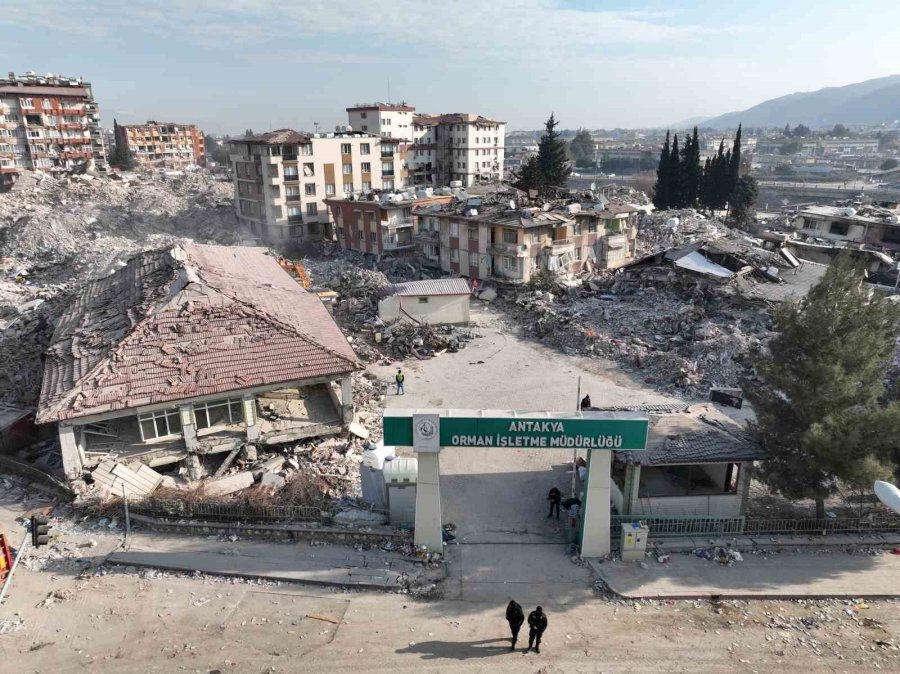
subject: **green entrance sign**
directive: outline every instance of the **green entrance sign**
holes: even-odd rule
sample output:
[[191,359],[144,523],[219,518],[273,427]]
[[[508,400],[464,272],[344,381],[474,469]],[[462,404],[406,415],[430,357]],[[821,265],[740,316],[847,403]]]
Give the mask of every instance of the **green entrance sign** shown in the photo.
[[390,446],[413,446],[413,413],[440,414],[439,444],[443,447],[512,447],[542,449],[574,448],[608,450],[645,450],[649,424],[646,414],[627,412],[587,412],[577,415],[561,413],[524,414],[520,416],[514,412],[482,412],[443,410],[389,410],[384,413],[384,444]]

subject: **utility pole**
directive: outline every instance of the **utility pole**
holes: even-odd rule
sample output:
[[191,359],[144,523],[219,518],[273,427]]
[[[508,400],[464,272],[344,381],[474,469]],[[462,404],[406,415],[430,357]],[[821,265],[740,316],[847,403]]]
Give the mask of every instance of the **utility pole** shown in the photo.
[[[577,449],[573,447],[572,470],[571,497],[576,498],[577,490]],[[578,379],[576,399],[576,414],[582,416],[580,404],[581,376],[579,376]]]

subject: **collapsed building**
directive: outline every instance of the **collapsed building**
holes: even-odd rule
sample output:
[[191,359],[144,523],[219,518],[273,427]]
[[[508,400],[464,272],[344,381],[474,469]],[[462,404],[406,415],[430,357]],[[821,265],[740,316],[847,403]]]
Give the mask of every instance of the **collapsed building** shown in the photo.
[[88,283],[61,317],[47,351],[37,417],[38,424],[57,423],[64,471],[70,481],[80,480],[96,466],[130,462],[132,467],[178,465],[191,478],[200,478],[216,464],[229,463],[240,452],[255,454],[256,448],[340,432],[354,418],[350,375],[361,368],[354,351],[319,299],[296,283],[263,248],[187,244],[138,254],[112,275]]

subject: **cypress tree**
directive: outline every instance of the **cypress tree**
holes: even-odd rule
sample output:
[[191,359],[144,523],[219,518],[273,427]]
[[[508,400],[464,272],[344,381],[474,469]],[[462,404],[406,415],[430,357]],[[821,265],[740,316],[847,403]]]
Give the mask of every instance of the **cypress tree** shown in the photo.
[[688,138],[688,142],[683,153],[684,158],[682,170],[684,179],[683,184],[683,207],[694,207],[698,200],[701,176],[700,155],[699,145],[698,128],[695,126],[693,130],[693,136]]
[[654,192],[653,203],[656,208],[662,210],[669,208],[670,191],[669,168],[670,146],[670,135],[668,130],[667,132],[666,139],[660,155],[657,171],[657,179],[654,188]]
[[737,186],[738,180],[740,176],[741,146],[741,138],[742,132],[740,123],[734,139],[729,166],[728,191],[728,197],[730,201]]
[[669,181],[669,208],[679,208],[682,201],[682,192],[681,188],[682,182],[680,154],[677,134],[675,134],[673,140],[669,157],[668,179]]
[[698,192],[698,200],[701,208],[708,209],[710,206],[710,190],[709,186],[712,163],[712,158],[707,156],[700,178]]

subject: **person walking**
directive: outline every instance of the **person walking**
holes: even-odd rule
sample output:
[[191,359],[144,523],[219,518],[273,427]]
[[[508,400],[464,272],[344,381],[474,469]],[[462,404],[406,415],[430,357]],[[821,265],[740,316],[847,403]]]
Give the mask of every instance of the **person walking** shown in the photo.
[[512,599],[508,605],[506,611],[506,619],[509,625],[512,636],[510,650],[514,650],[517,640],[519,631],[525,620],[524,612],[519,604]]
[[556,519],[560,520],[560,513],[561,493],[559,489],[555,486],[550,489],[547,499],[550,501],[550,511],[547,518],[551,518],[555,507],[556,513]]
[[537,606],[535,610],[530,613],[528,617],[529,633],[529,645],[527,650],[531,650],[533,645],[536,653],[540,654],[540,645],[542,636],[548,625],[546,615],[544,614],[541,606]]
[[395,376],[395,380],[397,388],[397,395],[405,395],[404,386],[405,376],[399,368]]

